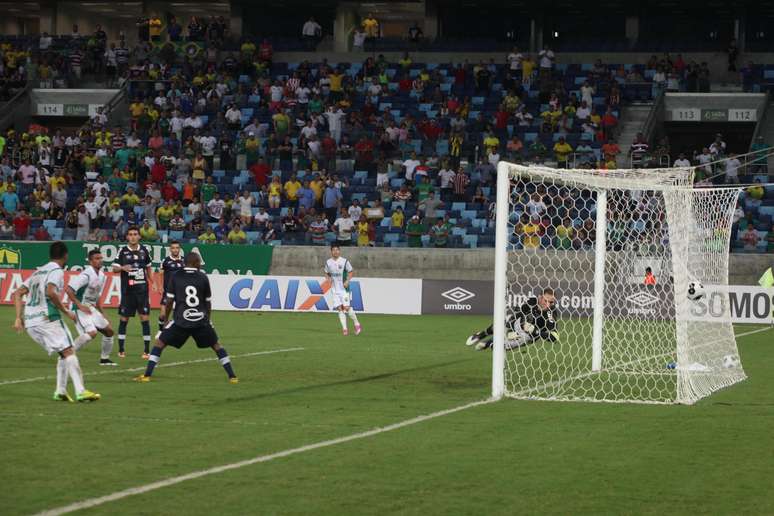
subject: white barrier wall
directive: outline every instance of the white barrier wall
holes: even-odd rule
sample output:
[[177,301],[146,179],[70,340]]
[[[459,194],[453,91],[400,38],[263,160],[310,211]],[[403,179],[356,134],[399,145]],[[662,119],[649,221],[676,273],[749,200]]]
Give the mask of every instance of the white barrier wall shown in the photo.
[[[331,311],[331,295],[329,282],[323,277],[278,276],[242,276],[209,274],[213,294],[212,309],[217,310],[287,311]],[[356,311],[364,313],[417,315],[421,313],[422,303],[422,280],[413,279],[355,278],[350,285],[352,298],[351,305]]]
[[730,317],[731,321],[735,323],[745,323],[774,324],[774,288],[767,288],[751,286],[705,286],[706,293],[705,297],[691,305],[691,318],[695,320],[712,321],[724,320]]
[[[491,282],[475,281],[443,281],[411,279],[357,278],[351,283],[352,305],[355,310],[362,313],[408,315],[434,314],[492,314],[492,293]],[[209,274],[213,293],[213,309],[237,311],[330,311],[332,298],[328,281],[321,277],[297,276],[246,276]],[[734,286],[724,287],[707,285],[705,298],[691,304],[691,318],[698,320],[730,320],[735,323],[774,324],[774,290],[751,286]],[[584,303],[576,306],[561,298],[559,305],[560,317],[586,316],[587,308]],[[653,317],[660,318],[654,309]]]

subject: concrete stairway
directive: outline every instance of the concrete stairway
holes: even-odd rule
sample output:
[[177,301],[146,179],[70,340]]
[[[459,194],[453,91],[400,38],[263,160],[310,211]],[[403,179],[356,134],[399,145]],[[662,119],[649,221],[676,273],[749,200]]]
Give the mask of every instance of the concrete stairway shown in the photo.
[[642,131],[645,122],[653,107],[651,102],[646,104],[640,104],[628,105],[623,108],[619,122],[619,130],[617,142],[622,152],[619,156],[617,162],[618,168],[630,168],[629,150],[638,132]]

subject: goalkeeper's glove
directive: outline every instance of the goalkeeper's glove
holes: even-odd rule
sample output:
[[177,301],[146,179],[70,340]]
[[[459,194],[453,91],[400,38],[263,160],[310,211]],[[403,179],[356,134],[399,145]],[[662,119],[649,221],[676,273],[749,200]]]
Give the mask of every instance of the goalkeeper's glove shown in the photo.
[[522,325],[523,330],[527,333],[531,335],[533,335],[536,329],[534,325],[530,323],[525,321]]
[[554,341],[558,341],[559,339],[559,335],[557,331],[550,331],[549,334],[549,340],[553,342]]

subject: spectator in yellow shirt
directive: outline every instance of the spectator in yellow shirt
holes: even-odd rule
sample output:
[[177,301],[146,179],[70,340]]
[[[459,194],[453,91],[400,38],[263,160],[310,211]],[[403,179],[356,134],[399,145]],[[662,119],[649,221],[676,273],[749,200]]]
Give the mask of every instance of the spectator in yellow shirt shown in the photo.
[[490,131],[483,140],[483,144],[487,151],[488,152],[495,152],[499,147],[500,142],[498,138]]
[[134,191],[133,187],[128,187],[126,193],[121,197],[121,201],[129,208],[134,208],[141,201]]
[[539,223],[539,216],[534,216],[531,220],[523,224],[517,225],[516,230],[520,235],[522,243],[524,249],[536,249],[540,247],[541,239],[541,227]]
[[379,22],[374,18],[372,14],[369,14],[362,22],[362,27],[365,35],[364,48],[365,51],[375,50],[375,42],[379,35]]
[[268,198],[269,208],[275,209],[280,207],[282,187],[279,176],[274,176],[268,188],[269,192]]
[[289,179],[285,182],[284,187],[284,191],[286,199],[288,200],[289,206],[295,209],[298,205],[298,199],[297,194],[298,190],[303,186],[297,179],[295,174],[292,174]]
[[149,21],[149,32],[151,41],[155,42],[159,42],[161,38],[162,26],[162,20],[156,15],[152,15]]
[[378,37],[379,33],[379,22],[375,19],[373,15],[369,13],[367,17],[362,21],[362,26],[367,38],[374,38]]
[[558,142],[554,146],[553,148],[558,165],[559,168],[568,168],[569,158],[570,154],[573,152],[573,148],[566,142],[564,137],[560,137]]
[[158,240],[158,233],[155,227],[150,225],[150,220],[146,219],[143,225],[139,230],[140,235],[142,240],[147,241],[154,241]]
[[399,205],[392,214],[391,219],[391,227],[396,228],[403,228],[405,217],[402,209]]
[[535,63],[529,55],[525,55],[521,63],[522,65],[522,82],[526,87],[531,84],[531,80],[535,67]]
[[313,192],[315,197],[315,203],[319,203],[322,198],[324,188],[324,184],[322,180],[318,176],[314,176],[316,177],[310,182],[310,188]]
[[217,237],[213,230],[211,226],[207,226],[206,230],[199,235],[197,239],[200,242],[206,244],[213,244],[217,242]]
[[144,113],[145,109],[145,104],[139,101],[131,103],[129,108],[131,116],[135,119],[139,117]]
[[251,40],[247,40],[240,46],[240,51],[244,57],[248,57],[249,58],[253,56],[256,50],[255,44]]
[[246,233],[242,230],[239,224],[234,224],[234,225],[228,234],[227,239],[230,244],[243,244],[247,241],[246,237]]

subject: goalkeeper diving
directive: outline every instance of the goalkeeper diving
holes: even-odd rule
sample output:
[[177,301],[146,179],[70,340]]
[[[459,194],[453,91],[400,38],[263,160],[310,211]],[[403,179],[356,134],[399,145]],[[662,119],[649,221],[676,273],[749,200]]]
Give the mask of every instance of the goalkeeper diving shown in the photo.
[[[543,340],[553,342],[558,340],[555,304],[556,300],[553,289],[545,288],[539,296],[530,298],[522,305],[506,314],[506,327],[505,350],[511,350],[517,349],[535,342]],[[470,336],[466,342],[466,346],[475,346],[475,350],[484,350],[492,347],[493,339],[493,325],[483,330]]]

